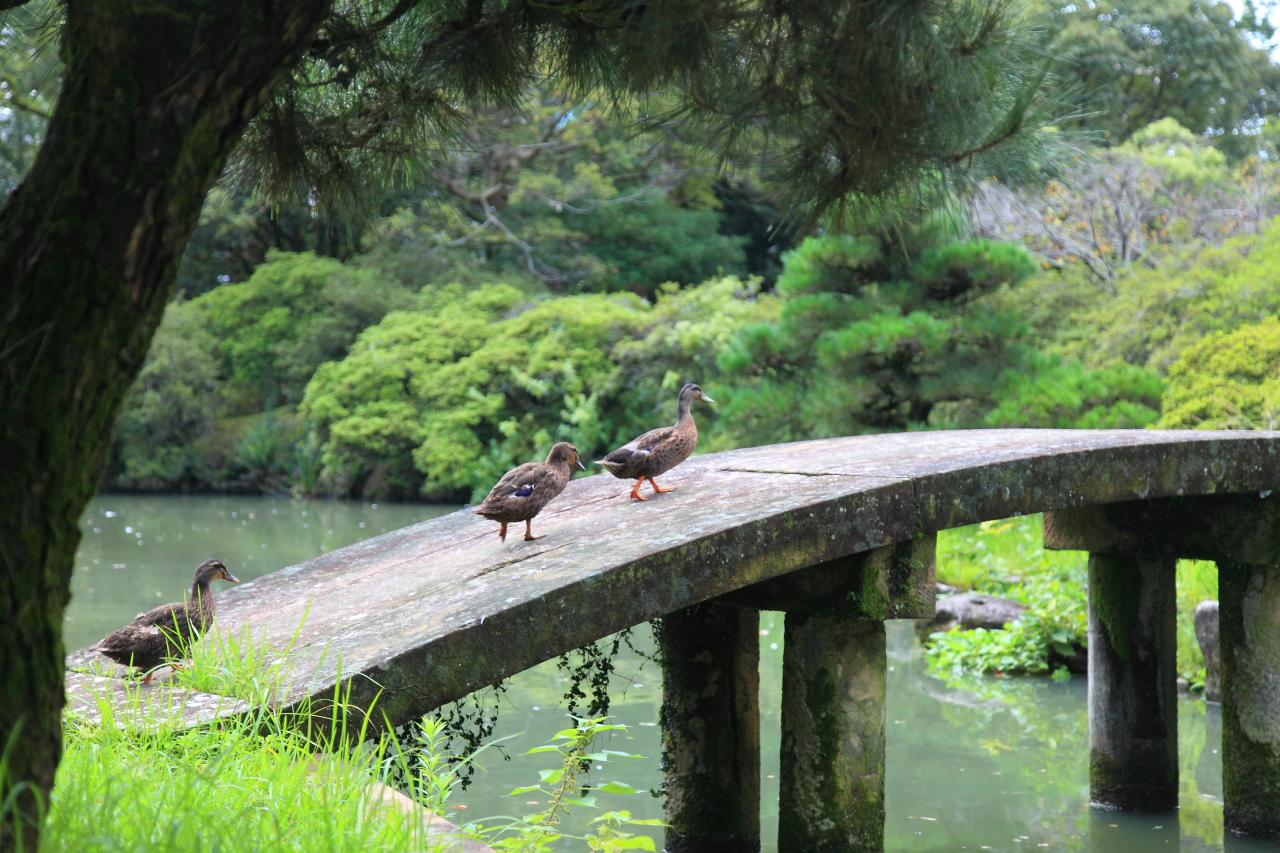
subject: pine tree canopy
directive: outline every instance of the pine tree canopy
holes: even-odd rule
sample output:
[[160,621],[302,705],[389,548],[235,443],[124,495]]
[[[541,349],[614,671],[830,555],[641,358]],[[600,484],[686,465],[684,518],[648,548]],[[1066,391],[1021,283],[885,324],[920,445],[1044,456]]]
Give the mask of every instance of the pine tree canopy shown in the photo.
[[461,122],[481,104],[519,104],[536,80],[549,81],[593,105],[603,103],[711,150],[727,162],[760,167],[796,212],[813,214],[839,206],[854,192],[876,199],[924,184],[950,184],[981,171],[1012,175],[1043,167],[1046,154],[1036,130],[1048,119],[1042,88],[1047,67],[1038,32],[1005,0],[787,0],[783,1],[689,0],[642,2],[429,0],[339,2],[302,60],[294,66],[249,130],[232,163],[232,174],[278,197],[323,204],[359,202],[364,191],[390,183],[425,179],[432,158],[456,143]]

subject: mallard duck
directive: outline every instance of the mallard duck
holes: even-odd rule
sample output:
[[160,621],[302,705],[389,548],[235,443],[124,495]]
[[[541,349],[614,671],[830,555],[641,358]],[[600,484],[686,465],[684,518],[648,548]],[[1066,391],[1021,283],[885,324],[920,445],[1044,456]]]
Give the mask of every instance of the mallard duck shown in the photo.
[[691,410],[693,400],[715,403],[696,383],[687,383],[681,388],[678,398],[678,419],[674,426],[658,428],[645,433],[596,462],[619,479],[637,479],[630,496],[634,500],[647,500],[638,490],[647,479],[655,493],[671,492],[674,487],[662,488],[653,479],[685,461],[697,446],[698,432]]
[[508,524],[522,521],[526,523],[525,541],[532,541],[542,537],[532,535],[531,521],[550,501],[562,492],[570,479],[574,468],[585,470],[576,447],[568,442],[560,442],[553,446],[545,462],[523,464],[506,472],[475,511],[476,514],[500,523],[499,534],[500,540],[505,542]]
[[220,560],[210,558],[196,568],[190,596],[185,602],[165,604],[138,615],[131,623],[109,634],[90,649],[127,666],[134,666],[147,673],[143,683],[151,683],[154,669],[166,660],[178,656],[213,623],[215,612],[214,597],[209,585],[216,579],[239,583]]

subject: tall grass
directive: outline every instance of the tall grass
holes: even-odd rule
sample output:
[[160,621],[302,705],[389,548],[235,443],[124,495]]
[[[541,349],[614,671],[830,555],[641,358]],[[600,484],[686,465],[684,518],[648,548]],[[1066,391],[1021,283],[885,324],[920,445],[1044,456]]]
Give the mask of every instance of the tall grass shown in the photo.
[[[446,849],[448,839],[427,838],[422,816],[382,803],[380,782],[397,767],[398,785],[413,801],[441,808],[452,786],[449,760],[438,751],[446,741],[433,720],[423,721],[429,735],[415,744],[412,756],[391,737],[374,735],[366,725],[377,708],[354,708],[340,692],[322,709],[327,726],[298,725],[313,720],[311,706],[287,713],[260,701],[277,696],[285,673],[282,654],[233,636],[213,634],[193,649],[193,657],[179,675],[176,684],[238,696],[256,703],[252,713],[191,730],[160,724],[138,729],[120,723],[138,719],[145,691],[169,690],[167,684],[129,686],[126,707],[117,715],[105,696],[100,699],[101,726],[68,714],[64,726],[64,752],[48,810],[40,849],[50,851],[348,851],[352,850],[415,851]],[[7,794],[0,774],[0,804]]]

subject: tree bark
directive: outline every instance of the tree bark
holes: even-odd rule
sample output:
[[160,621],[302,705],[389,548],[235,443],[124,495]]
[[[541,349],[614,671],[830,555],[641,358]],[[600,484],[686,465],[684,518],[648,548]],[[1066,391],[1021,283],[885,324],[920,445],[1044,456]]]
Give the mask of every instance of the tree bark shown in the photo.
[[[79,532],[78,519],[98,484],[113,422],[142,361],[171,291],[181,253],[196,224],[203,199],[244,127],[263,104],[274,82],[313,37],[330,6],[328,0],[69,0],[61,50],[66,67],[65,83],[43,145],[28,176],[0,210],[0,579],[0,748],[9,743],[7,784],[31,782],[17,801],[26,842],[38,840],[40,807],[51,789],[60,755],[64,667],[62,624]],[[0,849],[18,840],[0,830]]]

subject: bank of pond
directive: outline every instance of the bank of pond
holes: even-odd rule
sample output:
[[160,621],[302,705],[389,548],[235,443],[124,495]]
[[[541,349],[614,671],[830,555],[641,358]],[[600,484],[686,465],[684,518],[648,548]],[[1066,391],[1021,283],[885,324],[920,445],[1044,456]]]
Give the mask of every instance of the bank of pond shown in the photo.
[[[1223,847],[1219,709],[1188,692],[1179,703],[1180,812],[1153,817],[1090,810],[1086,681],[1053,662],[1053,645],[1077,642],[1084,619],[1083,554],[1041,554],[1033,520],[997,522],[945,533],[939,538],[939,570],[942,577],[1023,599],[1038,637],[1015,648],[988,648],[995,640],[979,640],[968,650],[947,643],[928,660],[913,622],[889,622],[885,848],[896,850],[1016,849],[1215,850]],[[197,562],[216,554],[244,581],[368,537],[453,510],[453,506],[324,502],[246,497],[105,495],[94,499],[85,516],[66,628],[69,649],[88,644],[150,605],[179,598]],[[456,824],[546,810],[547,752],[528,753],[571,724],[563,697],[578,681],[604,671],[597,656],[577,655],[539,665],[510,679],[500,691],[482,691],[452,710],[465,728],[492,744],[469,761],[469,785],[456,787],[441,808]],[[661,819],[660,732],[661,678],[649,626],[637,626],[623,642],[600,641],[597,648],[611,652],[609,721],[627,728],[600,733],[593,748],[641,756],[593,762],[587,777],[610,790],[594,791],[595,803],[570,809],[560,826],[567,834],[587,834],[600,814],[624,809],[637,820]],[[782,615],[765,612],[760,619],[760,689],[764,850],[773,850],[776,837],[782,667]],[[85,800],[74,759],[64,767],[55,796],[70,804]],[[1179,572],[1192,580],[1189,597],[1210,593],[1193,565]],[[662,827],[643,824],[627,828],[661,846]],[[1002,676],[1003,670],[1022,668],[1054,673],[1052,677]],[[176,804],[180,799],[158,777],[154,797]],[[1001,661],[1032,660],[1039,652],[1044,666],[1001,665]],[[960,659],[970,653],[987,664],[967,667]],[[164,843],[163,819],[157,816],[156,843]],[[582,842],[565,841],[555,849],[583,849]],[[1198,661],[1179,661],[1193,677]],[[98,835],[113,838],[110,826],[102,826]]]

